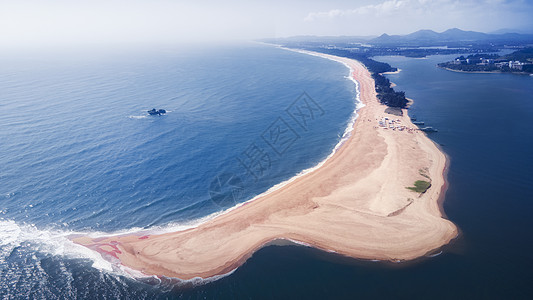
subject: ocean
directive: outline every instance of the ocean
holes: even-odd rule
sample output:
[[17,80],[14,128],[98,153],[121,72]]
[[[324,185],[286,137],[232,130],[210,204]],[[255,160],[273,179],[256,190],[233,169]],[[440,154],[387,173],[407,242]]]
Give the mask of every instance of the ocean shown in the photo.
[[[97,285],[107,295],[128,296],[116,291],[144,287],[137,281],[109,272],[110,266],[84,249],[71,243],[67,237],[73,234],[105,235],[145,230],[153,233],[171,231],[191,226],[252,198],[316,165],[330,155],[351,121],[356,103],[355,84],[347,77],[350,73],[342,64],[265,45],[248,44],[201,49],[156,50],[72,54],[66,58],[48,54],[6,58],[0,75],[1,109],[0,190],[0,269],[0,295],[10,297],[72,295],[93,297],[100,294],[91,289]],[[273,143],[268,132],[280,123],[291,133],[283,143]],[[310,117],[301,122],[294,108],[304,102],[310,105]],[[227,187],[216,184],[225,180],[239,187],[238,192],[227,196]],[[168,110],[164,116],[150,116],[146,111],[154,107]]]
[[[210,282],[145,279],[138,281],[115,271],[95,254],[70,242],[68,236],[78,233],[100,235],[141,231],[164,232],[192,226],[299,174],[303,170],[314,167],[332,153],[352,119],[357,102],[355,84],[347,78],[348,69],[337,62],[263,45],[250,44],[209,48],[100,52],[86,52],[67,56],[27,53],[0,58],[0,110],[0,167],[0,297],[9,299],[46,298],[135,298],[186,299],[373,298],[476,298],[480,299],[525,298],[533,297],[530,250],[533,245],[531,230],[533,161],[530,157],[533,108],[533,77],[505,74],[467,74],[448,72],[434,66],[450,57],[434,56],[427,59],[380,57],[403,72],[387,76],[415,101],[409,113],[440,131],[429,135],[450,156],[449,187],[444,204],[445,213],[461,230],[461,235],[438,256],[400,264],[354,260],[300,245],[272,245],[259,250],[245,264],[226,277]],[[282,124],[292,133],[282,148],[267,139],[273,124]],[[308,123],[301,123],[293,107],[302,101],[310,105]],[[147,109],[163,108],[169,112],[162,116],[148,116]],[[231,193],[220,183],[231,183]]]

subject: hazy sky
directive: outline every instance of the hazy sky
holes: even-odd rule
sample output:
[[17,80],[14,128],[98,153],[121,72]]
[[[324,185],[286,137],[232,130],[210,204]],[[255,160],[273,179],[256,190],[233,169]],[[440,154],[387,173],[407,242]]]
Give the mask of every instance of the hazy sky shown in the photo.
[[245,1],[235,0],[225,1],[203,0],[190,1],[154,0],[48,0],[0,0],[0,47],[39,45],[121,43],[141,42],[146,43],[165,41],[170,43],[176,41],[213,41],[235,39],[250,39],[268,37],[280,37],[296,35],[377,35],[382,33],[397,34],[407,33],[420,29],[431,29],[439,31],[454,27],[485,32],[505,28],[520,28],[533,32],[533,0],[527,0],[361,0],[299,1],[281,0]]

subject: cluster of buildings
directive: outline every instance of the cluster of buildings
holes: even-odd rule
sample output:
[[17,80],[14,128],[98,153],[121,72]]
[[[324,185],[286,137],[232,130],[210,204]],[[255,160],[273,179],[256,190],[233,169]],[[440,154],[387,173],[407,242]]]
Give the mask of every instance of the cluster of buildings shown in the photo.
[[[522,70],[524,66],[529,65],[533,65],[532,63],[525,63],[518,61],[510,61],[506,62],[502,62],[494,64],[500,68],[507,66],[511,69]],[[498,65],[499,64],[501,65]]]
[[[389,129],[396,131],[405,131],[409,133],[416,133],[417,131],[432,132],[437,132],[438,130],[430,126],[421,128],[415,127],[409,127],[401,124],[401,119],[392,119],[387,117],[383,117],[380,119],[375,118],[378,122],[378,126],[374,126],[374,128],[378,128]],[[417,122],[415,118],[412,118],[414,125],[424,125],[424,122],[419,121]]]
[[486,59],[482,58],[478,59],[471,59],[469,58],[463,59],[458,58],[454,60],[453,63],[457,65],[466,64],[470,64],[485,65],[494,64],[494,59]]
[[471,65],[473,64],[481,66],[488,66],[492,65],[500,69],[508,68],[514,70],[522,71],[523,67],[529,65],[533,65],[533,63],[529,63],[517,61],[500,61],[492,59],[481,58],[477,59],[469,59],[471,58],[461,59],[458,58],[452,62],[457,65]]

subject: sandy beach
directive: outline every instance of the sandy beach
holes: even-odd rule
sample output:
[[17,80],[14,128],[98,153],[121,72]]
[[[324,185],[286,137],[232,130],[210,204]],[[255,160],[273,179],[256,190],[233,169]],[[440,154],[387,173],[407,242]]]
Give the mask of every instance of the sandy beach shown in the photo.
[[[359,82],[360,97],[365,106],[359,110],[352,135],[337,152],[321,167],[293,181],[281,188],[188,230],[157,235],[132,235],[97,238],[77,237],[74,241],[100,253],[104,258],[147,275],[165,276],[186,279],[198,277],[206,278],[227,273],[238,267],[257,250],[269,242],[278,239],[285,239],[303,243],[321,249],[356,258],[386,260],[411,260],[425,255],[449,242],[457,235],[458,230],[454,224],[444,218],[439,205],[445,186],[444,172],[446,167],[446,157],[424,133],[416,130],[405,110],[402,117],[385,113],[386,106],[380,104],[376,97],[373,80],[364,66],[354,60],[322,54],[315,54],[347,64],[352,70],[351,76]],[[429,176],[432,185],[423,195],[408,189],[418,180],[427,180]],[[385,118],[395,121],[391,126],[382,127],[377,123]]]

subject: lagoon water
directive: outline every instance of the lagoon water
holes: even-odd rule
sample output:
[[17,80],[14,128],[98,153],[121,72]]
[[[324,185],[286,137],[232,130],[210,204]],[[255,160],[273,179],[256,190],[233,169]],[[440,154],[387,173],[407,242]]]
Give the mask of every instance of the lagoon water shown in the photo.
[[[8,298],[179,298],[442,298],[531,298],[533,294],[531,268],[533,193],[533,160],[530,155],[533,144],[533,77],[504,74],[461,74],[438,69],[434,65],[449,58],[438,56],[423,60],[395,57],[379,58],[404,71],[388,77],[416,101],[409,112],[440,131],[429,136],[450,156],[449,187],[444,205],[446,215],[462,229],[461,236],[440,255],[414,263],[394,264],[348,259],[302,246],[269,246],[255,253],[246,263],[229,276],[207,284],[181,283],[171,280],[136,280],[113,271],[93,254],[70,243],[66,236],[81,232],[93,235],[148,230],[153,232],[183,228],[239,202],[243,202],[325,159],[341,138],[356,106],[354,84],[346,78],[349,70],[335,62],[267,46],[243,45],[213,49],[177,50],[75,55],[67,58],[47,55],[23,55],[3,59],[0,74],[0,141],[0,296]],[[293,139],[282,149],[273,149],[264,137],[271,124],[282,121],[291,129]],[[290,107],[305,91],[318,109],[306,125],[299,123]],[[221,194],[212,181],[228,174],[238,179],[240,193],[222,201],[212,196]],[[166,116],[147,116],[146,110],[156,107],[169,110]],[[262,168],[247,169],[254,158],[262,157]]]

